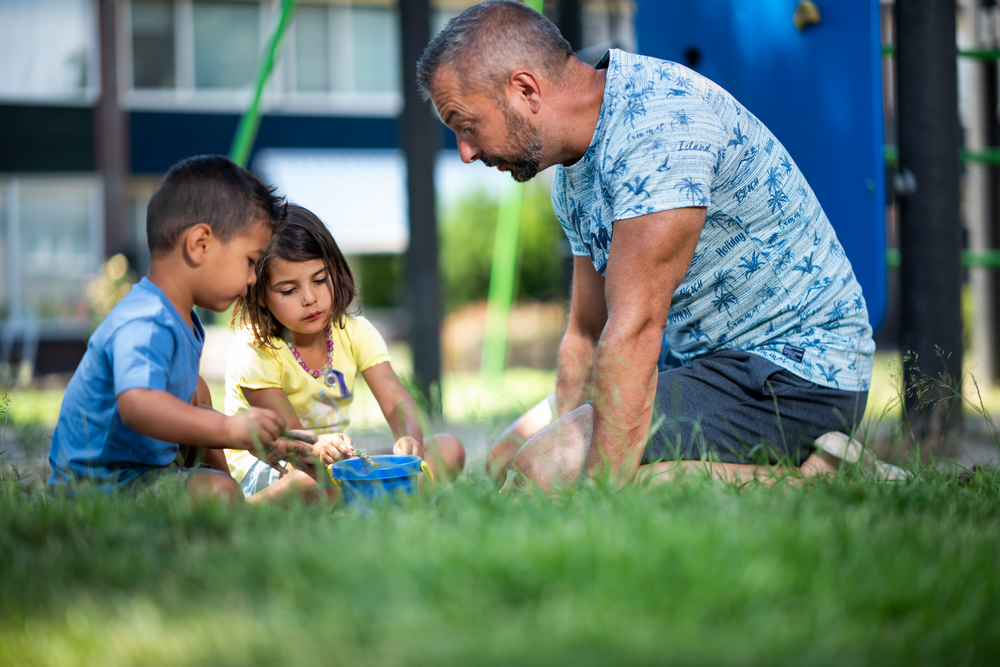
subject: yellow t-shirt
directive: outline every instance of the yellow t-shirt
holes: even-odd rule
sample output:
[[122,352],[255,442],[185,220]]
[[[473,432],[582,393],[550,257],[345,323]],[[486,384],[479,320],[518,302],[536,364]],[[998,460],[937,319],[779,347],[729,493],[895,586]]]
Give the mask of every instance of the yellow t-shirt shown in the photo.
[[[349,424],[348,410],[357,374],[390,359],[384,339],[366,318],[346,316],[344,329],[335,323],[332,327],[332,367],[343,375],[344,387],[326,385],[323,377],[315,378],[301,367],[284,340],[274,339],[277,349],[261,348],[255,345],[252,332],[244,329],[238,333],[228,355],[226,377],[225,414],[234,414],[250,407],[241,389],[282,388],[304,428],[319,434],[343,431]],[[257,458],[245,450],[225,450],[230,470],[237,482],[241,481]]]

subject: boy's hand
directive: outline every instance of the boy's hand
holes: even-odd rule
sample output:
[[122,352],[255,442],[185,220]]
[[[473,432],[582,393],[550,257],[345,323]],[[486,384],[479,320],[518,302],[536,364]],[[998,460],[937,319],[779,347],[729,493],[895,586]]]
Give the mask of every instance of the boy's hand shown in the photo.
[[317,457],[321,460],[323,464],[329,466],[336,462],[350,457],[354,455],[354,448],[351,438],[341,433],[320,435],[318,441],[313,447],[313,456]]
[[397,440],[393,447],[393,454],[398,455],[414,455],[423,458],[424,452],[423,444],[419,441],[409,436],[403,436]]
[[226,434],[230,448],[237,449],[244,449],[252,451],[277,439],[286,422],[276,412],[262,408],[251,408],[227,417],[225,422]]
[[312,446],[307,443],[280,438],[279,435],[286,423],[282,417],[273,411],[263,408],[251,408],[226,418],[226,431],[231,448],[249,450],[252,454],[274,466],[290,456],[305,457],[311,456],[313,451]]

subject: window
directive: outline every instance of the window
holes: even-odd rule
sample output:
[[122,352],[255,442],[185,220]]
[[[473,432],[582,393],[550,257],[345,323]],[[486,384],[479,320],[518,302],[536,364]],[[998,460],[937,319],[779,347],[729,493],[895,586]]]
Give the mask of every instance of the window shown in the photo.
[[401,55],[399,50],[400,42],[398,11],[394,8],[370,7],[354,7],[351,12],[354,47],[352,55],[355,90],[361,92],[398,92],[401,88],[399,72]]
[[300,5],[296,10],[292,39],[295,45],[295,57],[289,66],[294,72],[294,92],[398,93],[401,87],[399,73],[400,65],[398,12],[394,7],[318,5]]
[[308,91],[325,92],[331,89],[330,64],[331,62],[329,8],[325,6],[299,5],[296,10],[294,31],[295,71],[295,88],[299,91]]
[[85,277],[97,269],[103,250],[103,238],[101,232],[100,187],[94,178],[31,178],[12,178],[0,185],[5,191],[5,220],[6,269],[8,273],[4,281],[4,299],[10,316],[53,321],[85,320],[88,312],[84,289]]
[[173,0],[133,0],[131,9],[133,64],[133,85],[137,88],[172,88],[176,83],[175,65],[175,10]]
[[260,35],[260,4],[252,2],[208,1],[194,1],[193,7],[194,60],[195,66],[195,87],[201,89],[237,89],[249,87],[253,81],[262,42]]
[[[237,111],[243,109],[261,55],[273,26],[281,0],[248,1],[226,0],[130,0],[128,19],[132,89],[125,92],[126,104],[133,108],[163,108],[175,105]],[[298,3],[265,97],[265,104],[314,112],[337,112],[343,109],[355,115],[397,115],[401,105],[400,25],[397,4],[383,0],[329,0]],[[435,32],[472,1],[452,0],[432,13]]]
[[0,95],[11,98],[46,99],[86,98],[96,93],[98,67],[96,45],[96,4],[88,0],[1,0],[2,18],[0,27]]

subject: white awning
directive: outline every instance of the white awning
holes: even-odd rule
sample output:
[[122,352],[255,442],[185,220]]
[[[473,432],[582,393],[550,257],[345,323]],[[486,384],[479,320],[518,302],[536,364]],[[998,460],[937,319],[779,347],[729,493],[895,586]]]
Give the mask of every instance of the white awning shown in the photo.
[[[292,202],[310,209],[326,224],[345,254],[399,253],[407,248],[409,240],[404,158],[401,151],[388,149],[351,150],[341,149],[264,149],[257,154],[252,166],[265,182],[277,186],[278,192]],[[500,197],[502,182],[510,176],[478,164],[467,165],[462,163],[456,151],[441,151],[436,161],[435,174],[439,213],[464,194],[476,192],[493,198]]]

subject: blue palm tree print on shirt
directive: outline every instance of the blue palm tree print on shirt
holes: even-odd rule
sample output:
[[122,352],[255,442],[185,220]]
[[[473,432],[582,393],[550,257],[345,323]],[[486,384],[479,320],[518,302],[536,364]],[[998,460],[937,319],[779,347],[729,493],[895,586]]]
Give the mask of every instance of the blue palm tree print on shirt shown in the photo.
[[[553,187],[553,201],[566,230],[577,255],[589,251],[596,270],[602,273],[608,261],[612,224],[630,217],[688,206],[708,206],[701,235],[681,288],[672,295],[674,322],[665,324],[669,348],[682,364],[721,347],[757,351],[810,381],[856,391],[872,361],[860,323],[865,319],[865,305],[842,251],[813,193],[781,143],[735,99],[703,77],[674,64],[612,50],[602,116],[590,154],[564,173]],[[781,357],[781,343],[808,349],[802,361]],[[848,343],[855,345],[859,361],[847,357]]]
[[706,205],[707,201],[704,194],[702,185],[697,183],[689,177],[685,177],[680,185],[678,185],[678,190],[685,194],[689,199],[693,205],[701,206]]
[[746,136],[741,132],[740,125],[741,124],[737,123],[736,127],[733,131],[734,138],[729,140],[727,146],[730,147],[736,146],[735,147],[743,146],[746,140]]
[[651,193],[646,188],[647,183],[651,177],[647,176],[640,180],[640,176],[636,176],[632,182],[625,182],[624,186],[632,195],[650,197]]
[[757,271],[761,269],[764,263],[764,258],[754,250],[751,255],[742,257],[738,266],[744,270],[744,279],[750,279]]
[[812,261],[814,253],[811,253],[803,259],[802,263],[793,267],[793,271],[799,271],[805,274],[810,274],[814,271],[822,270],[822,267],[813,263]]

